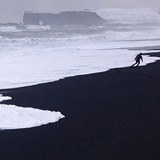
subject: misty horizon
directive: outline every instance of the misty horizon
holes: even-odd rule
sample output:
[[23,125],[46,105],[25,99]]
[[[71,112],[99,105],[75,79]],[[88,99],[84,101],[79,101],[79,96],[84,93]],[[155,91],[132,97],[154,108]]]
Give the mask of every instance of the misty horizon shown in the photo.
[[50,13],[58,13],[64,11],[81,11],[87,9],[92,11],[105,8],[156,8],[158,9],[160,5],[160,2],[157,2],[157,0],[134,0],[134,2],[131,0],[121,0],[118,2],[116,2],[112,0],[98,0],[100,1],[94,0],[90,0],[83,2],[79,0],[45,0],[47,1],[41,0],[14,0],[14,2],[10,0],[0,0],[0,23],[10,23],[8,22],[15,23],[22,23],[23,21],[23,16],[25,11],[32,11]]

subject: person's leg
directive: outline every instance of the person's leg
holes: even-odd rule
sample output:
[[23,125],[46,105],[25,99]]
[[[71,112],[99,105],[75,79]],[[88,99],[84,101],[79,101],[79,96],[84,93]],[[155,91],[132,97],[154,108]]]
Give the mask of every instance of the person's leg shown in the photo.
[[134,67],[137,63],[137,62],[133,64],[132,67]]
[[137,63],[136,67],[137,66],[138,67],[140,63],[140,61],[139,61],[135,63]]

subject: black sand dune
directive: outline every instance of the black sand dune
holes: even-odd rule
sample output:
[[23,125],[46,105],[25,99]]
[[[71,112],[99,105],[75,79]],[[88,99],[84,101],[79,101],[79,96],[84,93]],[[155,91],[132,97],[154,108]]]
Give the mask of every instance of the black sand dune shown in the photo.
[[[143,67],[112,69],[106,72],[81,76],[70,77],[56,82],[21,88],[9,90],[2,90],[3,94],[14,98],[10,101],[6,101],[1,103],[12,104],[25,107],[33,107],[45,110],[59,111],[66,116],[66,117],[58,122],[40,127],[28,129],[16,130],[8,130],[0,132],[0,160],[125,160],[159,160],[160,158],[160,61],[158,61]],[[160,52],[155,55],[159,56]]]

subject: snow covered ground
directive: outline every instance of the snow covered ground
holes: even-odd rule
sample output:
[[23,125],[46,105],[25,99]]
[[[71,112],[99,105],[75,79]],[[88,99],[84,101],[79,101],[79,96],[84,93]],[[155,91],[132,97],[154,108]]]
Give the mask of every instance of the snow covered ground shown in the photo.
[[[160,31],[160,17],[159,10],[153,9],[116,9],[110,8],[96,11],[102,18],[106,19],[106,25],[96,26],[66,26],[62,27],[56,26],[51,27],[49,26],[25,26],[28,28],[24,30],[18,30],[13,26],[0,26],[0,89],[12,88],[32,85],[46,82],[55,81],[70,76],[93,73],[98,72],[105,71],[111,68],[130,66],[134,63],[134,57],[140,52],[147,52],[140,50],[129,50],[126,48],[134,47],[155,46],[159,45]],[[63,116],[54,112],[42,111],[31,109],[25,109],[14,106],[0,105],[1,113],[7,113],[0,116],[4,116],[5,123],[0,126],[1,129],[27,128],[55,121]],[[140,65],[144,65],[155,61],[159,58],[143,56],[144,62]],[[18,121],[25,117],[29,124],[22,125]],[[43,117],[47,115],[52,119],[40,119],[43,113]],[[9,111],[13,111],[14,119],[11,115]],[[11,117],[11,121],[6,121]],[[16,125],[16,120],[20,125]]]

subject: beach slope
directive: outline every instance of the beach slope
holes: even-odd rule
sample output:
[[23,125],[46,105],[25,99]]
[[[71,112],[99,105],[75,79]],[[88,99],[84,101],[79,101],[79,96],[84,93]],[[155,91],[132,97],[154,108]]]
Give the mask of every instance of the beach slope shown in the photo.
[[[5,130],[0,132],[0,140],[1,144],[0,149],[0,160],[7,160],[12,159],[19,160],[92,160],[133,160],[140,160],[145,159],[156,160],[160,159],[160,61],[145,66],[112,69],[106,72],[80,76],[70,77],[54,82],[27,87],[8,90],[0,90],[3,95],[12,97],[13,100],[2,102],[6,104],[13,104],[19,106],[37,108],[45,110],[60,111],[65,117],[65,118],[56,123],[49,124],[44,126],[27,129],[13,130]],[[156,56],[160,56],[157,52]]]

